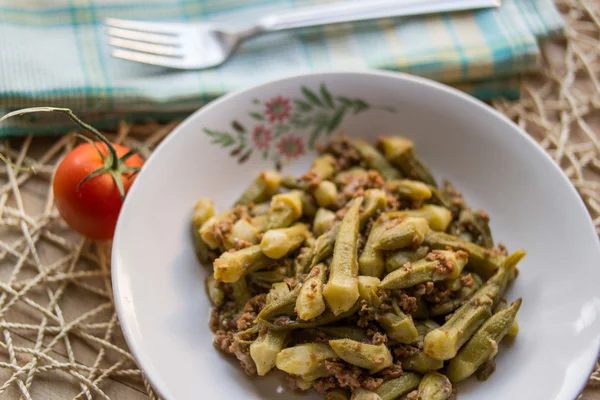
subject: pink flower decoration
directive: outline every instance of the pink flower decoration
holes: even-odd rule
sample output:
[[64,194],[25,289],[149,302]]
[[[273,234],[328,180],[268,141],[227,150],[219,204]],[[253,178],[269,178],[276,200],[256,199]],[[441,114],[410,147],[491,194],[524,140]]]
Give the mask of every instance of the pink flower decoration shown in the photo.
[[252,132],[252,136],[255,146],[259,150],[264,150],[268,149],[271,141],[272,140],[271,131],[261,124],[256,126]]
[[305,154],[305,147],[303,141],[299,138],[292,136],[287,136],[280,139],[276,146],[281,153],[286,157],[290,159],[294,159],[299,157]]
[[292,108],[290,101],[291,100],[278,96],[265,103],[265,114],[268,116],[270,124],[276,121],[280,122],[284,122],[290,116]]

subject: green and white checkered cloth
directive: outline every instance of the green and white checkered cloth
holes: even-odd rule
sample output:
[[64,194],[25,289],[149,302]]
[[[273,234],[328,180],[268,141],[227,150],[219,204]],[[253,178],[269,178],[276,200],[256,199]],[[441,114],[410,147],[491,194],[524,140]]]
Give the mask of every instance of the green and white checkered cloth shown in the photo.
[[[203,71],[175,71],[111,58],[101,20],[108,17],[162,21],[214,20],[243,25],[253,18],[284,9],[325,2],[327,0],[0,0],[0,114],[19,108],[35,106],[52,106],[69,107],[100,129],[122,119],[141,121],[148,118],[163,120],[186,115],[208,101],[225,93],[276,78],[317,70],[376,68],[403,71],[452,84],[482,99],[498,96],[515,97],[519,95],[518,77],[520,73],[537,70],[540,59],[539,40],[563,32],[563,23],[551,0],[504,0],[500,9],[430,16],[380,20],[356,24],[331,26],[296,32],[284,32],[256,38],[243,44],[231,60],[218,69]],[[38,114],[25,118],[14,118],[0,126],[0,135],[62,132],[73,127],[67,119]]]

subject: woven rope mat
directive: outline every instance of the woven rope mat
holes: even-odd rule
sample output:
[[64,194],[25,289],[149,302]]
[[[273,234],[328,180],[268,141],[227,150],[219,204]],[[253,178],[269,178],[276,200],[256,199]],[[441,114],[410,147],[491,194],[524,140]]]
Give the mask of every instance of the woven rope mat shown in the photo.
[[[0,398],[51,399],[154,399],[158,398],[135,363],[125,344],[113,306],[109,263],[110,245],[86,241],[65,227],[54,208],[50,180],[59,159],[78,142],[73,134],[57,138],[27,138],[0,143],[0,151],[18,165],[34,167],[37,175],[0,166]],[[600,234],[600,27],[600,2],[596,0],[581,1],[557,0],[567,22],[566,41],[548,44],[544,49],[545,61],[542,76],[525,77],[523,98],[517,102],[496,101],[493,105],[529,132],[562,167],[582,196]],[[175,121],[165,125],[152,122],[131,126],[121,123],[111,135],[112,140],[134,147],[144,143],[148,154],[179,122]],[[600,372],[598,364],[581,398],[587,400],[600,400]]]

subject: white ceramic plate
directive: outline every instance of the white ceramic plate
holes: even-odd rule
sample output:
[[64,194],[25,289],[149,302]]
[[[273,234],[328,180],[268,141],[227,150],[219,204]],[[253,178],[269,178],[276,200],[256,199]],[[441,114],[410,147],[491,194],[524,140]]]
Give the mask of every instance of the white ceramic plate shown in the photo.
[[[198,111],[177,128],[151,156],[127,198],[120,217],[113,246],[113,283],[117,308],[124,333],[137,360],[156,389],[167,399],[286,399],[295,397],[281,388],[279,378],[248,379],[234,361],[224,357],[211,346],[213,335],[208,327],[209,304],[202,284],[208,269],[201,267],[195,257],[190,224],[191,209],[199,196],[210,196],[221,209],[227,209],[258,172],[280,162],[286,172],[299,173],[308,169],[313,154],[309,151],[312,139],[325,140],[329,130],[372,139],[381,134],[401,134],[414,139],[418,153],[438,179],[448,178],[463,192],[469,204],[489,212],[494,237],[514,250],[522,246],[529,254],[520,266],[521,274],[508,294],[509,299],[524,298],[519,316],[521,330],[515,341],[502,349],[497,358],[497,370],[487,382],[470,381],[459,385],[459,400],[488,399],[573,400],[585,383],[598,352],[600,337],[600,245],[584,205],[564,175],[535,142],[509,120],[469,96],[430,81],[396,73],[362,72],[307,74],[284,79],[225,96]],[[314,393],[306,399],[321,398]]]

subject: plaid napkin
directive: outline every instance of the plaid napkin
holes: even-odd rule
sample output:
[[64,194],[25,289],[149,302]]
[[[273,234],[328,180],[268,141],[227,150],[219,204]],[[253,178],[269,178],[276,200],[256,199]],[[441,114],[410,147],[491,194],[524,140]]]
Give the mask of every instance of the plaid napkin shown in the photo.
[[[298,32],[283,32],[260,37],[244,43],[231,60],[218,69],[203,71],[175,71],[111,58],[101,22],[106,17],[133,19],[176,21],[212,20],[244,25],[256,17],[280,10],[325,2],[327,0],[0,0],[0,114],[18,108],[34,106],[54,106],[69,107],[99,128],[114,124],[118,119],[139,120],[150,118],[164,120],[184,116],[208,101],[227,92],[276,78],[316,70],[376,68],[403,71],[452,84],[482,99],[498,96],[515,97],[519,95],[518,74],[538,68],[540,56],[538,40],[562,32],[563,23],[551,0],[504,0],[500,9],[373,21],[364,23],[322,27]],[[10,120],[0,126],[0,135],[62,132],[73,127],[65,118],[42,114]]]

